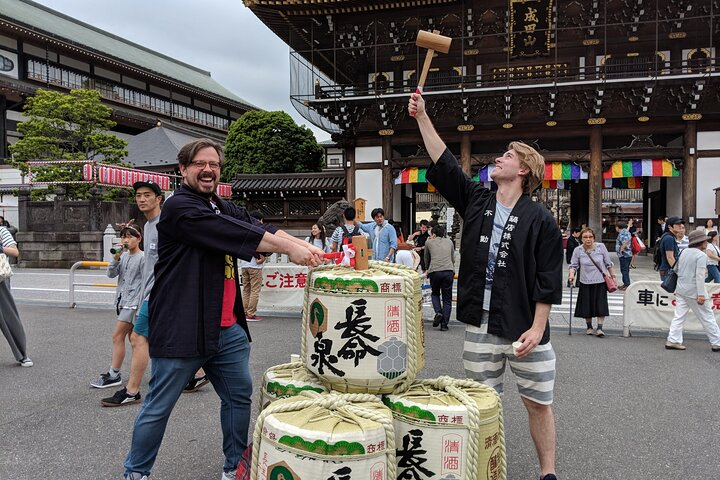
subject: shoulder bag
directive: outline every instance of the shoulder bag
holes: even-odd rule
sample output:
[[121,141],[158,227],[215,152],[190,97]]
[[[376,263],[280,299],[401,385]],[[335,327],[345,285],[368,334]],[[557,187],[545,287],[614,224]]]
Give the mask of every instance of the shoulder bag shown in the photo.
[[614,279],[598,265],[592,257],[589,252],[585,251],[588,256],[594,265],[596,266],[603,276],[606,286],[608,292],[611,293],[617,291],[617,285]]
[[666,273],[665,277],[661,283],[661,287],[669,293],[674,293],[676,289],[678,280],[678,275],[675,268],[678,264],[680,256],[682,252],[680,252],[675,262],[671,268]]
[[7,257],[4,253],[0,253],[0,282],[2,282],[6,279],[13,275],[12,269],[11,268]]

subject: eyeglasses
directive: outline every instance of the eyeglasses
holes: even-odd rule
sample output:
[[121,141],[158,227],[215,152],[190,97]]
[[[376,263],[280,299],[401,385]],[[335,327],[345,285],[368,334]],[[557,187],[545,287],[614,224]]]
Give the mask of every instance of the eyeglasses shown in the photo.
[[190,165],[199,169],[205,169],[206,166],[208,166],[213,170],[220,170],[222,164],[220,162],[212,161],[204,161],[192,160],[191,162],[190,160]]

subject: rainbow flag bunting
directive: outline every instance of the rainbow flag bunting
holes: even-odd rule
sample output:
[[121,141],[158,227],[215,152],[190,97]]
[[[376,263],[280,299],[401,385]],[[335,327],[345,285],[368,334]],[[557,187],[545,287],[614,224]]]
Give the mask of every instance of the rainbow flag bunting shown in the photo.
[[630,160],[616,161],[608,169],[603,172],[603,178],[608,179],[634,177],[675,177],[679,176],[679,172],[670,160],[662,159],[653,159],[651,160]]
[[427,182],[426,177],[427,168],[410,167],[402,170],[398,176],[394,179],[394,184],[428,183],[428,192],[432,193],[436,191],[436,190],[431,184]]
[[603,188],[611,188],[634,189],[638,189],[642,188],[643,184],[642,177],[628,177],[624,178],[607,178],[603,180]]

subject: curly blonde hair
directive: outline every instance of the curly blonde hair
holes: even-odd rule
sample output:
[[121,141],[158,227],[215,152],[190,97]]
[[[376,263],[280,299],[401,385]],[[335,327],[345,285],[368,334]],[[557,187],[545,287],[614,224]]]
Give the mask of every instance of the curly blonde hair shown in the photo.
[[521,166],[529,169],[529,173],[523,178],[523,193],[528,194],[532,193],[543,181],[545,174],[545,164],[544,157],[532,147],[522,142],[514,141],[507,146],[507,150],[513,150],[517,153]]

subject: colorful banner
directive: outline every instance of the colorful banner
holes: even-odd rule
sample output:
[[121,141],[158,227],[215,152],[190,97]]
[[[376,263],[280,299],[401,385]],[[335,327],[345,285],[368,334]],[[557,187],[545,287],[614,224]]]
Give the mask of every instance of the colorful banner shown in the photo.
[[642,188],[643,184],[642,177],[629,177],[627,178],[609,178],[603,179],[603,188],[607,188],[638,189]]
[[431,184],[427,182],[426,177],[427,168],[409,167],[402,170],[394,180],[394,184],[428,183],[427,191],[431,193],[437,191]]
[[634,177],[679,177],[679,172],[670,160],[663,159],[630,160],[616,161],[608,169],[603,172],[603,179],[615,178]]
[[552,0],[510,0],[510,49],[512,57],[529,57],[549,54],[551,42],[550,29],[552,22]]

